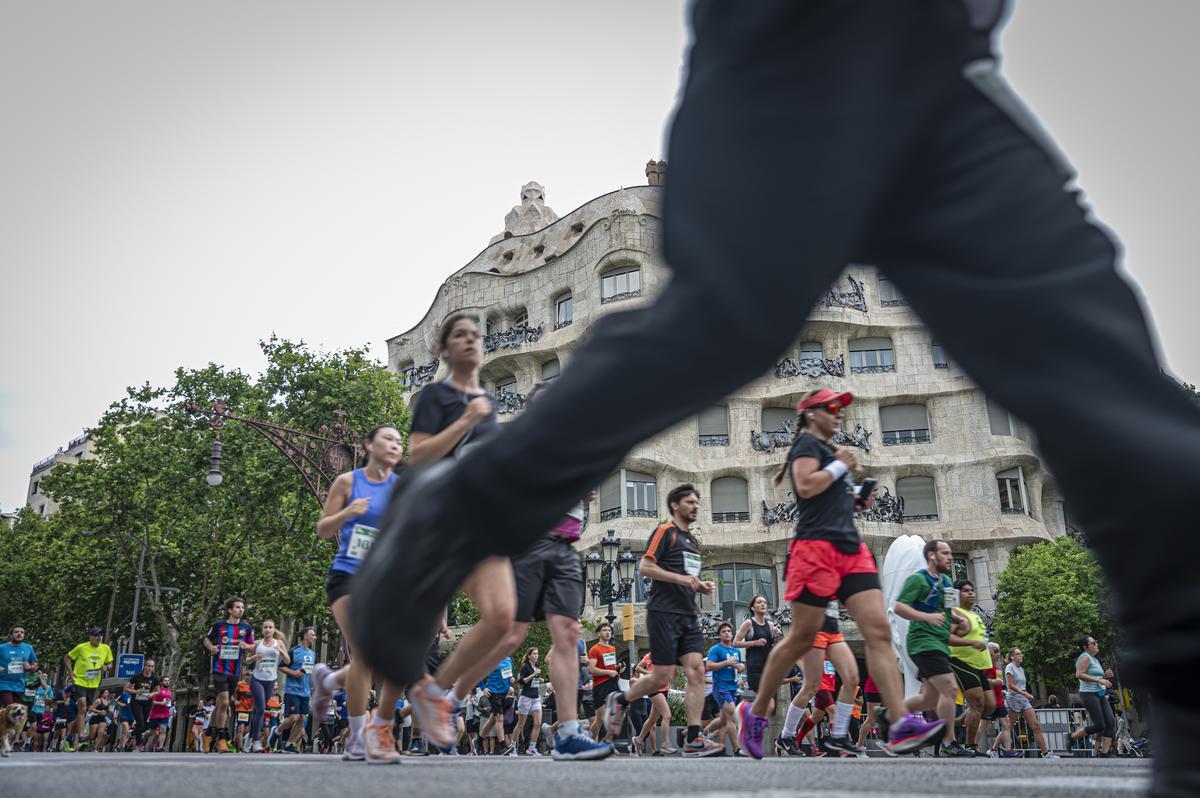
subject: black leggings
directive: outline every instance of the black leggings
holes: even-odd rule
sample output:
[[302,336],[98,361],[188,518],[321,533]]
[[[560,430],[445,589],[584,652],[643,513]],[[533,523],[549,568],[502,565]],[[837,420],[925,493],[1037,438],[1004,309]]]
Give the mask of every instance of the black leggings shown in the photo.
[[250,720],[249,734],[252,743],[260,738],[266,705],[273,692],[275,685],[273,680],[264,681],[252,677],[250,683],[253,699],[253,708]]
[[1099,733],[1101,737],[1115,738],[1115,719],[1112,708],[1106,697],[1096,692],[1081,692],[1080,697],[1091,722],[1085,729],[1086,735],[1094,735]]
[[135,699],[130,702],[131,710],[135,720],[134,731],[134,739],[140,743],[147,728],[147,724],[148,714],[151,702],[147,700],[145,701]]

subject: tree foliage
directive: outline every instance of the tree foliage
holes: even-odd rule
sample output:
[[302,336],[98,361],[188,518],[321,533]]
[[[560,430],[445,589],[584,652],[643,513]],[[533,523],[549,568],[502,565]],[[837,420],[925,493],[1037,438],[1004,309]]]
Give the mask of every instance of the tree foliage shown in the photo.
[[143,544],[145,559],[137,649],[161,657],[170,675],[195,675],[206,670],[207,657],[199,642],[227,596],[237,594],[247,599],[249,620],[276,619],[285,631],[309,622],[326,632],[333,630],[322,588],[335,545],[314,536],[319,504],[291,463],[253,428],[230,421],[222,432],[224,482],[214,489],[205,482],[214,435],[205,420],[189,416],[182,408],[190,400],[206,408],[220,398],[233,413],[313,432],[334,421],[334,410],[345,410],[351,430],[363,432],[378,424],[390,424],[406,432],[408,416],[399,380],[359,348],[323,354],[299,343],[273,338],[260,344],[268,365],[257,378],[213,364],[200,369],[178,369],[171,387],[130,387],[89,432],[96,457],[71,466],[58,466],[43,481],[44,491],[61,504],[59,513],[44,521],[26,512],[0,546],[6,567],[0,571],[0,592],[13,599],[0,607],[0,627],[22,621],[41,656],[59,658],[94,625],[105,626],[109,603],[113,600],[115,636],[131,622],[133,582]]
[[1074,663],[1079,653],[1075,641],[1082,635],[1092,635],[1099,642],[1103,660],[1115,654],[1118,641],[1117,631],[1107,607],[1108,597],[1101,570],[1091,553],[1068,536],[1050,543],[1024,546],[1014,552],[999,579],[995,621],[996,639],[1004,648],[1019,647],[1025,654],[1025,667],[1031,676],[1050,688],[1068,688],[1076,685]]

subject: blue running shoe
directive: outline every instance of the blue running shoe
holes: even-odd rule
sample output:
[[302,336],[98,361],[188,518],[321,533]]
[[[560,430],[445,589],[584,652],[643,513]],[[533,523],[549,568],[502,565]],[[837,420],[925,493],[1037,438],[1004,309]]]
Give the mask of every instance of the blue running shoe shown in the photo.
[[598,760],[606,758],[614,753],[614,748],[612,744],[607,742],[599,743],[586,734],[579,733],[571,735],[564,739],[560,738],[556,739],[552,754],[552,759],[560,761],[589,760]]

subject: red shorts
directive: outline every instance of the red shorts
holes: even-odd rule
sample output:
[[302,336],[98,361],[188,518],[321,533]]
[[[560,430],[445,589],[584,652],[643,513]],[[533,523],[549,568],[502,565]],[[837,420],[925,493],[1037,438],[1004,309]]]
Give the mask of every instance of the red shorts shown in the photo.
[[805,591],[823,601],[839,593],[844,577],[853,574],[878,574],[874,559],[866,545],[861,543],[857,552],[853,554],[842,553],[832,542],[820,540],[793,540],[790,544],[786,569],[786,585],[785,600],[796,601]]
[[825,649],[831,644],[845,642],[843,634],[839,632],[834,633],[818,632],[814,639],[813,648],[820,649]]
[[833,706],[835,702],[833,691],[823,689],[818,691],[815,697],[815,705],[816,709],[824,711]]

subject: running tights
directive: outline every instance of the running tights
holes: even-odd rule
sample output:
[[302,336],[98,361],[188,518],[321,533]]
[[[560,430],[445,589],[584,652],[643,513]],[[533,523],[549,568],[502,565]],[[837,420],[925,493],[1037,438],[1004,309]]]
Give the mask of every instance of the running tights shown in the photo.
[[1102,737],[1115,738],[1115,719],[1111,705],[1103,694],[1095,692],[1081,692],[1080,697],[1091,722],[1085,728],[1086,735],[1093,735],[1098,734]]
[[250,683],[253,699],[253,709],[250,720],[249,736],[252,742],[260,738],[261,731],[268,699],[273,692],[275,685],[274,681],[266,681],[251,677]]

